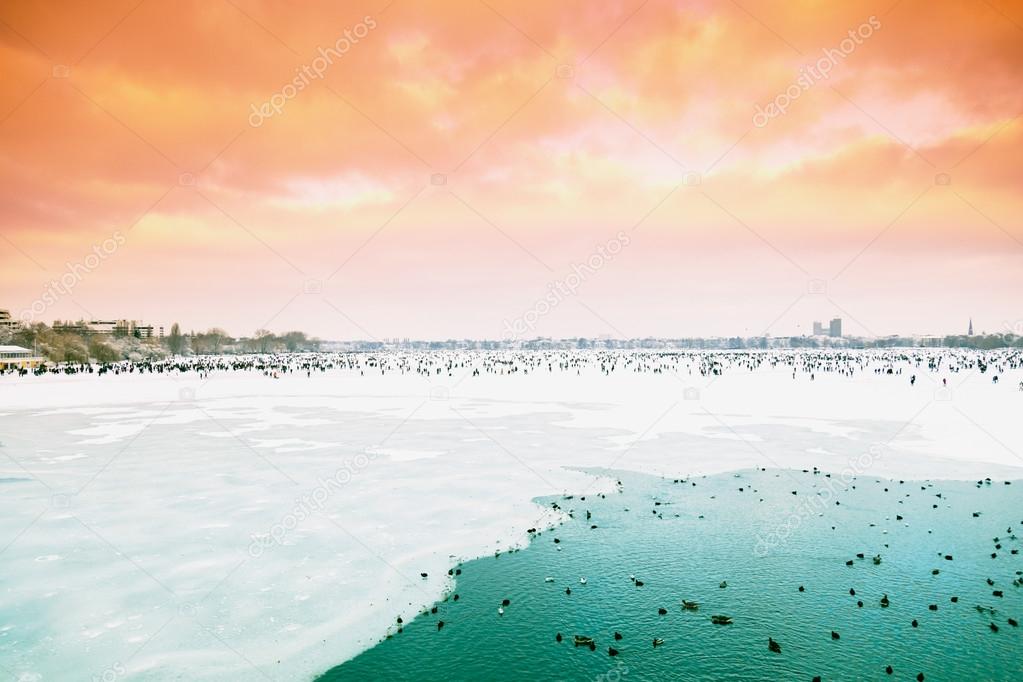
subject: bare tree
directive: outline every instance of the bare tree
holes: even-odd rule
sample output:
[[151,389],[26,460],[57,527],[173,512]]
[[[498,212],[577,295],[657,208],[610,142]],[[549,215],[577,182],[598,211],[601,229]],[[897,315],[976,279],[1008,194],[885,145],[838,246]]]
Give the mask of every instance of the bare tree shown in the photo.
[[179,324],[175,322],[172,326],[169,334],[167,338],[167,344],[168,348],[172,354],[177,355],[181,353],[184,348],[185,341],[181,332]]
[[220,353],[225,342],[230,338],[227,333],[227,332],[219,328],[212,328],[206,332],[206,337],[210,352],[214,354],[218,354]]
[[272,346],[275,340],[275,336],[271,331],[264,329],[258,329],[254,335],[254,341],[260,353],[267,353]]
[[281,337],[288,351],[293,352],[306,345],[308,340],[305,333],[298,331],[293,331],[285,334]]

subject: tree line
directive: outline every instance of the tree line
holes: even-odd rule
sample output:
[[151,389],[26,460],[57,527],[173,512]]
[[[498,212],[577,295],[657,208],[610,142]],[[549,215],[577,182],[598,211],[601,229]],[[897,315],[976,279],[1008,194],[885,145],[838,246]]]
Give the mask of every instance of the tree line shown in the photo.
[[250,337],[234,338],[223,329],[215,327],[205,331],[184,333],[178,323],[173,324],[168,335],[163,338],[145,338],[134,335],[104,335],[77,330],[55,330],[43,322],[11,329],[0,327],[0,344],[9,344],[31,349],[52,362],[86,363],[91,362],[103,363],[124,360],[138,361],[177,355],[302,352],[319,350],[320,342],[300,330],[277,334],[265,329],[259,329]]

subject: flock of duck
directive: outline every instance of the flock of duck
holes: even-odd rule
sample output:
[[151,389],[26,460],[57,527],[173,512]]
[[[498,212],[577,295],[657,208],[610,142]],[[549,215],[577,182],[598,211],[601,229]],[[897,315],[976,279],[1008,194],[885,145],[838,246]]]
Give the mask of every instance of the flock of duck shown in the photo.
[[[792,378],[803,376],[813,379],[825,373],[849,377],[862,373],[897,377],[910,372],[915,384],[917,374],[951,375],[972,370],[995,377],[1006,372],[1023,368],[1023,350],[1010,348],[990,350],[942,349],[760,349],[738,350],[443,350],[414,351],[392,350],[383,351],[276,353],[241,355],[199,355],[90,364],[64,363],[36,368],[31,374],[68,374],[126,375],[141,374],[199,375],[202,379],[214,373],[239,372],[258,373],[271,378],[339,372],[386,375],[417,375],[427,379],[439,377],[515,376],[555,372],[575,374],[592,371],[607,375],[626,372],[710,377],[737,371],[755,372],[763,368],[791,370]],[[30,370],[8,370],[27,375]]]
[[[728,372],[755,372],[765,368],[790,370],[793,378],[801,376],[814,380],[818,375],[854,376],[861,373],[898,377],[909,375],[909,383],[916,384],[918,375],[932,375],[935,385],[946,385],[948,376],[964,372],[987,374],[995,381],[1006,372],[1023,369],[1023,351],[1016,349],[982,351],[959,349],[907,349],[859,350],[801,349],[789,350],[693,351],[409,351],[273,354],[238,356],[199,356],[90,365],[62,365],[37,369],[36,374],[93,374],[113,376],[139,374],[197,374],[202,377],[225,372],[255,372],[271,378],[339,372],[386,375],[417,375],[428,379],[438,377],[521,376],[538,373],[641,373],[719,376]],[[1018,628],[1018,621],[993,606],[978,604],[973,608],[987,620],[990,633],[998,633],[1003,627]],[[1011,526],[991,541],[990,559],[1020,553],[1015,529]],[[607,646],[607,656],[619,657],[632,636],[616,630]],[[861,552],[843,562],[852,569],[863,561],[879,567],[884,560],[881,552]],[[596,651],[598,643],[591,634],[571,634],[572,645]],[[734,624],[736,616],[715,612],[708,617],[710,625],[726,627]],[[1006,587],[990,576],[985,582],[993,598],[1003,600]],[[767,651],[782,656],[785,643],[765,632]],[[701,611],[700,602],[683,598],[677,603],[682,612],[693,615]],[[498,618],[511,613],[511,598],[504,598],[495,608]],[[649,639],[652,648],[670,646],[670,634]],[[887,592],[871,597],[885,610],[893,603]],[[1023,571],[1017,570],[1011,580],[1012,587],[1023,588]],[[655,502],[651,511],[654,518],[664,519],[662,502]],[[854,586],[848,588],[857,609],[865,608]],[[627,579],[639,590],[646,583],[632,574]],[[659,617],[669,616],[669,609],[662,605],[655,610]],[[960,604],[959,594],[948,594],[948,604]],[[839,641],[840,632],[831,630],[822,636]],[[951,553],[940,553],[941,562],[955,561]],[[926,605],[928,612],[940,611],[938,601]],[[921,628],[920,620],[912,618],[907,627]],[[557,631],[553,640],[560,644],[567,638]],[[572,586],[564,587],[565,598],[572,598]],[[446,621],[436,620],[436,631],[443,630]],[[587,586],[587,577],[579,576],[578,585]],[[403,632],[404,623],[399,616],[397,633]],[[935,565],[930,574],[937,577],[942,571]],[[977,486],[991,486],[991,480],[978,481]],[[449,572],[453,578],[461,574],[460,567]],[[806,585],[798,585],[799,594],[808,591]],[[590,510],[585,511],[586,522],[592,521]],[[718,588],[728,589],[728,582],[721,581]],[[460,596],[456,593],[449,598],[457,603]],[[916,679],[924,680],[924,672],[919,672]],[[892,664],[884,672],[894,674]],[[438,605],[428,611],[437,615]],[[557,582],[549,575],[544,582]],[[533,537],[542,533],[532,528]]]
[[[601,646],[605,646],[608,657],[624,656],[631,637],[626,633],[614,630],[610,641],[600,645],[594,635],[583,633],[564,634],[558,631],[553,634],[553,640],[557,645],[568,641],[575,648],[585,648],[595,652]],[[1018,539],[1015,527],[1008,526],[1003,533],[992,539],[990,557],[995,560],[1004,553],[1011,557],[1019,554]],[[1017,629],[1018,621],[1001,613],[999,609],[978,603],[972,608],[989,620],[988,629],[993,633],[999,633],[1001,623]],[[854,568],[861,563],[879,567],[886,561],[881,553],[857,552],[852,558],[841,560],[845,567]],[[573,495],[566,495],[559,501],[551,502],[550,509],[575,520],[577,512],[571,508]],[[784,655],[784,638],[776,639],[774,634],[764,633],[766,651],[779,656]],[[711,613],[708,622],[714,626],[726,627],[734,624],[738,616],[722,613]],[[690,599],[681,599],[677,605],[681,612],[695,616],[701,612],[701,602]],[[647,647],[658,648],[669,646],[673,634],[666,630],[664,634],[648,639]],[[993,598],[1003,599],[1005,590],[995,579],[988,577],[985,582]],[[908,488],[907,481],[885,483],[884,492],[902,492]],[[893,600],[886,592],[872,598],[881,609],[889,609]],[[848,594],[855,602],[855,608],[863,610],[865,595],[859,595],[855,586],[848,589]],[[664,507],[672,503],[654,499],[652,506],[653,517],[663,518]],[[496,609],[499,618],[511,612],[511,598],[504,598]],[[944,498],[942,492],[934,492],[932,483],[926,483],[919,488],[927,495],[933,495],[940,501]],[[546,532],[557,530],[553,524],[542,530],[531,528],[528,533],[534,541]],[[952,553],[938,552],[936,565],[954,561],[956,557]],[[1023,571],[1016,570],[1011,582],[1015,588],[1023,587]],[[637,589],[643,588],[647,583],[633,574],[628,576],[628,581]],[[592,511],[585,509],[585,521],[590,529],[596,529]],[[842,639],[839,631],[832,629],[821,634],[833,641]],[[669,615],[670,611],[664,604],[656,607],[657,615],[662,618]],[[958,595],[950,594],[945,596],[953,608],[961,602]],[[552,541],[555,550],[560,551],[564,546],[555,531]],[[975,483],[980,488],[993,486],[993,482],[988,478]],[[816,468],[805,472],[817,476],[831,477]],[[883,670],[888,675],[895,674],[895,666],[889,663]],[[929,603],[926,607],[931,613],[939,610],[939,603]],[[799,593],[805,593],[809,590],[805,584],[792,587]],[[573,592],[571,585],[564,588],[565,598],[572,598]],[[905,510],[894,519],[908,525],[903,515],[911,512]],[[461,567],[448,571],[452,578],[461,575]],[[914,618],[906,627],[921,628],[919,620]],[[673,483],[697,485],[696,481],[677,479]],[[931,577],[941,575],[941,569],[936,566],[930,570]],[[983,512],[975,511],[965,520],[981,518]],[[588,585],[587,576],[579,576],[578,586]],[[559,582],[552,576],[545,576],[543,582],[549,584]],[[727,580],[721,580],[718,589],[725,590],[730,586]],[[919,682],[925,679],[924,671],[914,671]],[[435,625],[438,631],[444,627],[444,620],[438,620]],[[857,480],[853,479],[846,490],[855,489]],[[938,504],[929,503],[930,509],[938,509]],[[579,502],[585,502],[586,496],[578,497]],[[912,494],[905,492],[901,497],[908,498]],[[618,490],[622,491],[622,483],[618,480]],[[453,601],[459,600],[458,594],[453,594]],[[437,614],[436,605],[429,613]],[[607,495],[599,494],[600,498],[607,500]],[[398,618],[400,634],[402,620]],[[1011,481],[1005,481],[1004,485],[1011,485]],[[580,523],[584,520],[580,512]],[[813,680],[821,680],[818,675]],[[884,543],[884,549],[890,544]]]

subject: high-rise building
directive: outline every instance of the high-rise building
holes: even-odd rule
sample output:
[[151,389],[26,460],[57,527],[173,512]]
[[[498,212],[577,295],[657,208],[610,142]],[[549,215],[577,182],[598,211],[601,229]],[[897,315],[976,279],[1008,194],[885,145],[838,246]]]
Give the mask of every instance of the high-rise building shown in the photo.
[[835,318],[830,321],[829,330],[829,336],[838,338],[842,337],[842,322],[841,318]]
[[89,321],[81,320],[75,322],[69,321],[55,321],[52,328],[56,331],[89,335],[122,337],[133,336],[139,338],[153,338],[155,330],[152,325],[148,325],[136,320],[93,320]]
[[825,334],[823,324],[818,321],[813,321],[813,336],[820,336]]
[[5,309],[0,309],[0,328],[10,328],[12,329],[19,326],[19,324],[17,320],[12,319],[9,311]]

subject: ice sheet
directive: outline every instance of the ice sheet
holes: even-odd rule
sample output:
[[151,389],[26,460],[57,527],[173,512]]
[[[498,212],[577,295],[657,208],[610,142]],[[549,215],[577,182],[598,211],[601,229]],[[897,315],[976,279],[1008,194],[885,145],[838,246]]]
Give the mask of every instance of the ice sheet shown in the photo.
[[[903,375],[792,376],[789,369],[738,370],[707,378],[680,365],[678,373],[573,371],[471,376],[467,370],[441,376],[340,371],[269,378],[257,373],[215,373],[206,381],[191,375],[0,377],[0,668],[16,679],[259,679],[306,680],[372,645],[399,614],[408,618],[449,589],[448,569],[457,561],[523,545],[528,528],[557,521],[531,501],[542,494],[611,492],[614,485],[566,467],[614,467],[678,477],[754,466],[851,469],[860,475],[925,478],[1019,477],[1023,436],[1019,370],[1006,372],[998,384],[976,371],[934,375],[906,365]],[[922,377],[911,387],[910,371]]]

